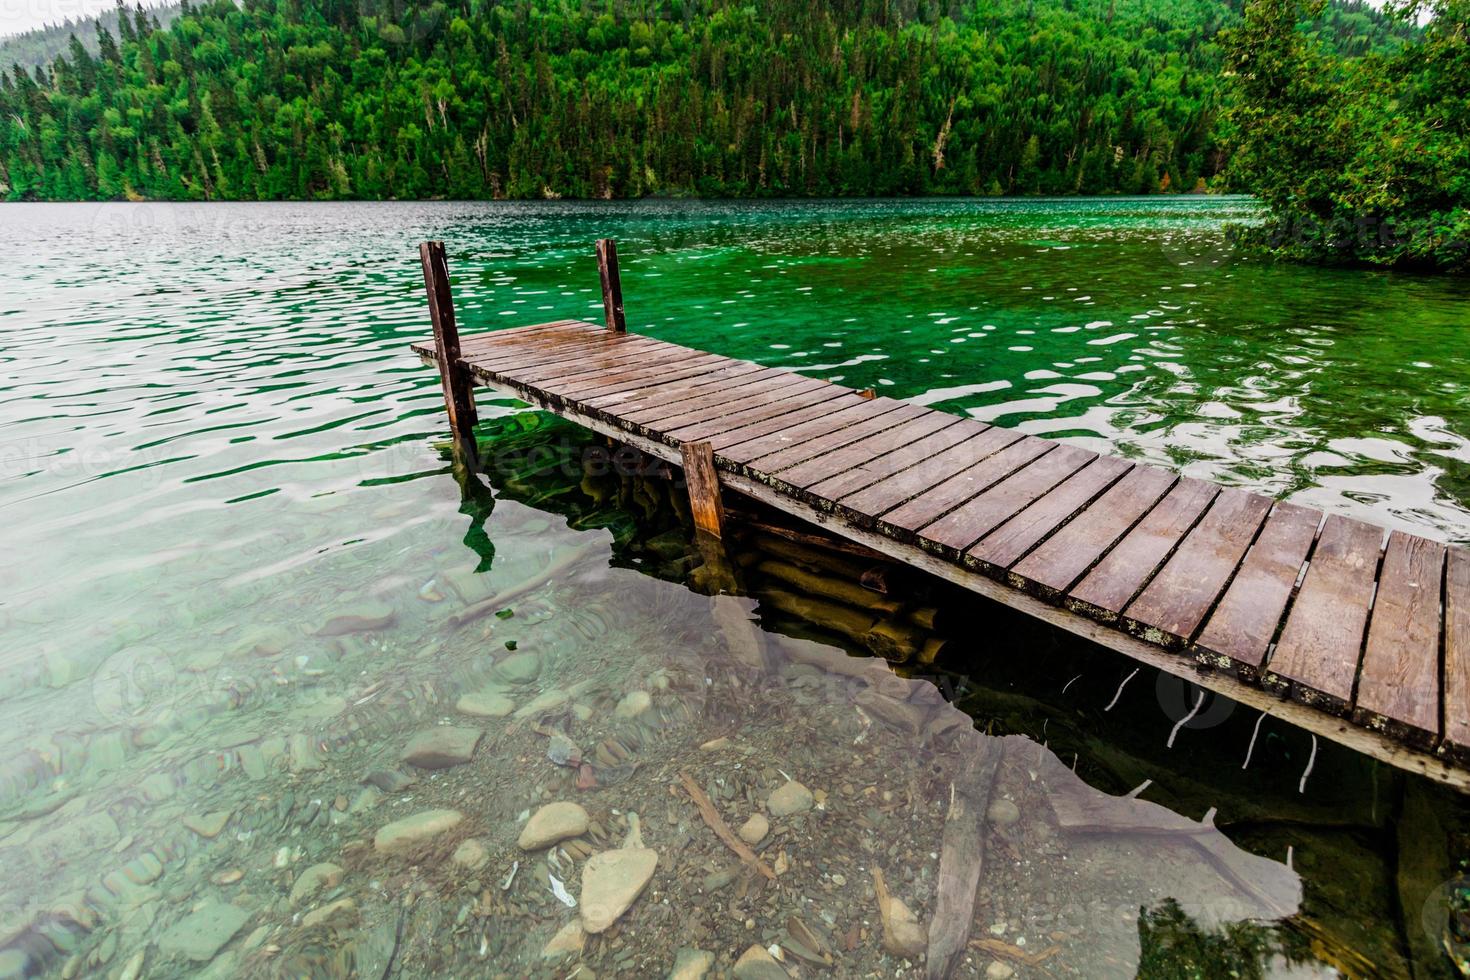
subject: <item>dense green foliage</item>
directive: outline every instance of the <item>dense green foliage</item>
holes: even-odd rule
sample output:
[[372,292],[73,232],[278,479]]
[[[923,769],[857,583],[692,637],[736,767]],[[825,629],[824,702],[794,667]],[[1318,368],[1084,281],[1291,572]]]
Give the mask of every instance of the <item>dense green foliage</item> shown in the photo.
[[1315,260],[1456,269],[1470,268],[1470,1],[1448,0],[1406,4],[1396,12],[1407,21],[1431,14],[1417,42],[1342,60],[1300,26],[1315,6],[1302,0],[1250,0],[1242,23],[1224,41],[1237,84],[1227,122],[1235,133],[1232,173],[1266,202],[1272,218],[1266,225],[1240,232],[1250,242],[1282,256]]
[[[95,55],[78,39],[46,70],[13,69],[0,83],[0,187],[11,199],[257,199],[700,195],[1049,194],[1199,190],[1219,181],[1226,159],[1217,136],[1222,84],[1218,31],[1239,15],[1222,0],[958,0],[942,9],[935,0],[764,0],[648,0],[635,7],[536,0],[511,5],[482,0],[246,0],[212,0],[183,10],[167,29],[136,9],[118,21],[118,36],[99,28]],[[1334,8],[1317,26],[1335,46],[1378,50],[1397,38],[1361,4]]]
[[[74,21],[68,18],[59,23],[9,37],[0,38],[0,66],[20,65],[29,69],[46,66],[70,51],[70,38],[74,33],[89,53],[96,55],[100,52],[99,29],[104,29],[115,38],[118,33],[119,18],[123,16],[135,17],[131,11],[114,10],[93,18],[84,18]],[[150,16],[164,27],[170,24],[179,12],[176,4],[149,8]]]

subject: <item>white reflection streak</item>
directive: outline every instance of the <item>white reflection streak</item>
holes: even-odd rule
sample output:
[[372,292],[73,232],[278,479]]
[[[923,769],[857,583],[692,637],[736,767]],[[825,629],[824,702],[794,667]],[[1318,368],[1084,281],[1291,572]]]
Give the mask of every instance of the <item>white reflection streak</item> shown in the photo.
[[1122,694],[1124,687],[1139,671],[1140,668],[1136,668],[1125,677],[1118,687],[1113,698],[1104,709],[1105,712],[1109,711],[1115,706]]
[[1312,734],[1312,749],[1305,770],[1302,775],[1299,785],[1299,793],[1304,793],[1306,784],[1314,765],[1317,752],[1317,737]]
[[1253,733],[1250,741],[1245,759],[1242,765],[1242,770],[1247,769],[1250,762],[1261,724],[1266,716],[1266,712],[1262,711],[1253,729]]
[[1166,748],[1172,748],[1176,737],[1179,730],[1197,714],[1201,707],[1204,699],[1205,693],[1202,688],[1194,706],[1189,713],[1178,721],[1171,732],[1166,743]]

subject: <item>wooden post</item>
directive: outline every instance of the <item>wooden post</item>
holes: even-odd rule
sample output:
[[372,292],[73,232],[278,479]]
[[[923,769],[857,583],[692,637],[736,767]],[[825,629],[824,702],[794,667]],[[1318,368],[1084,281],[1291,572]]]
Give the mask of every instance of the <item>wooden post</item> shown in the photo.
[[626,333],[626,327],[615,241],[611,239],[597,239],[595,245],[605,310],[606,327],[610,331],[617,333]]
[[714,462],[711,444],[707,441],[691,443],[685,443],[680,446],[687,490],[696,529],[722,539],[723,521],[723,511],[717,473]]
[[421,243],[420,252],[435,342],[435,350],[451,429],[457,447],[474,449],[475,444],[473,432],[477,419],[472,390],[473,382],[468,372],[460,363],[460,346],[443,243],[438,240]]

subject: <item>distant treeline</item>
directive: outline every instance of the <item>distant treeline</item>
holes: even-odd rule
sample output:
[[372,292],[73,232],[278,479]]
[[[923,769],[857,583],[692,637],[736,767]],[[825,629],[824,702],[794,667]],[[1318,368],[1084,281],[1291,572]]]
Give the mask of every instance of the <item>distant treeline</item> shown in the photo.
[[[134,11],[113,10],[88,19],[84,18],[74,21],[69,17],[56,24],[0,39],[0,67],[16,64],[28,69],[47,66],[59,56],[68,52],[70,38],[74,33],[87,51],[94,55],[100,53],[99,28],[105,29],[115,37],[119,34],[118,21],[121,16],[135,17]],[[179,9],[177,3],[149,7],[151,18],[162,26],[167,26],[177,17]]]
[[[95,54],[79,36],[46,69],[15,68],[0,81],[0,193],[11,199],[262,199],[836,195],[1153,193],[1202,190],[1225,185],[1221,113],[1232,97],[1218,34],[1240,20],[1240,0],[668,0],[524,0],[515,4],[468,0],[216,0],[183,6],[168,27],[143,10],[123,10],[97,29]],[[1322,10],[1309,28],[1334,52],[1351,56],[1399,49],[1415,31],[1357,2]]]

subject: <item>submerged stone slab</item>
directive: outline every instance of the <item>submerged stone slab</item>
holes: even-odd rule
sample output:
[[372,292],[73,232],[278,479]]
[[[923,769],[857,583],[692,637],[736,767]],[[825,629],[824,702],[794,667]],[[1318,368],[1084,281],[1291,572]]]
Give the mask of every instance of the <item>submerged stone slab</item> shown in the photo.
[[658,859],[657,852],[648,848],[624,848],[599,853],[589,858],[583,868],[581,900],[582,924],[588,933],[594,934],[603,932],[628,910],[652,878]]
[[457,700],[456,709],[459,713],[477,717],[503,718],[510,715],[515,709],[515,702],[499,688],[491,687],[477,691],[466,693]]
[[536,850],[569,838],[579,836],[588,830],[589,818],[584,808],[573,802],[559,801],[542,806],[529,820],[519,836],[518,845],[525,850]]
[[210,901],[168,929],[159,939],[159,947],[165,954],[182,957],[197,962],[212,960],[218,953],[239,931],[249,919],[250,913],[232,904],[214,901]]
[[386,825],[377,832],[374,839],[374,849],[383,854],[393,854],[409,849],[415,845],[454,828],[463,820],[463,814],[454,809],[432,809],[421,812]]
[[441,726],[421,732],[413,737],[405,748],[401,757],[403,762],[424,769],[441,769],[469,762],[483,734],[479,729],[448,726]]

